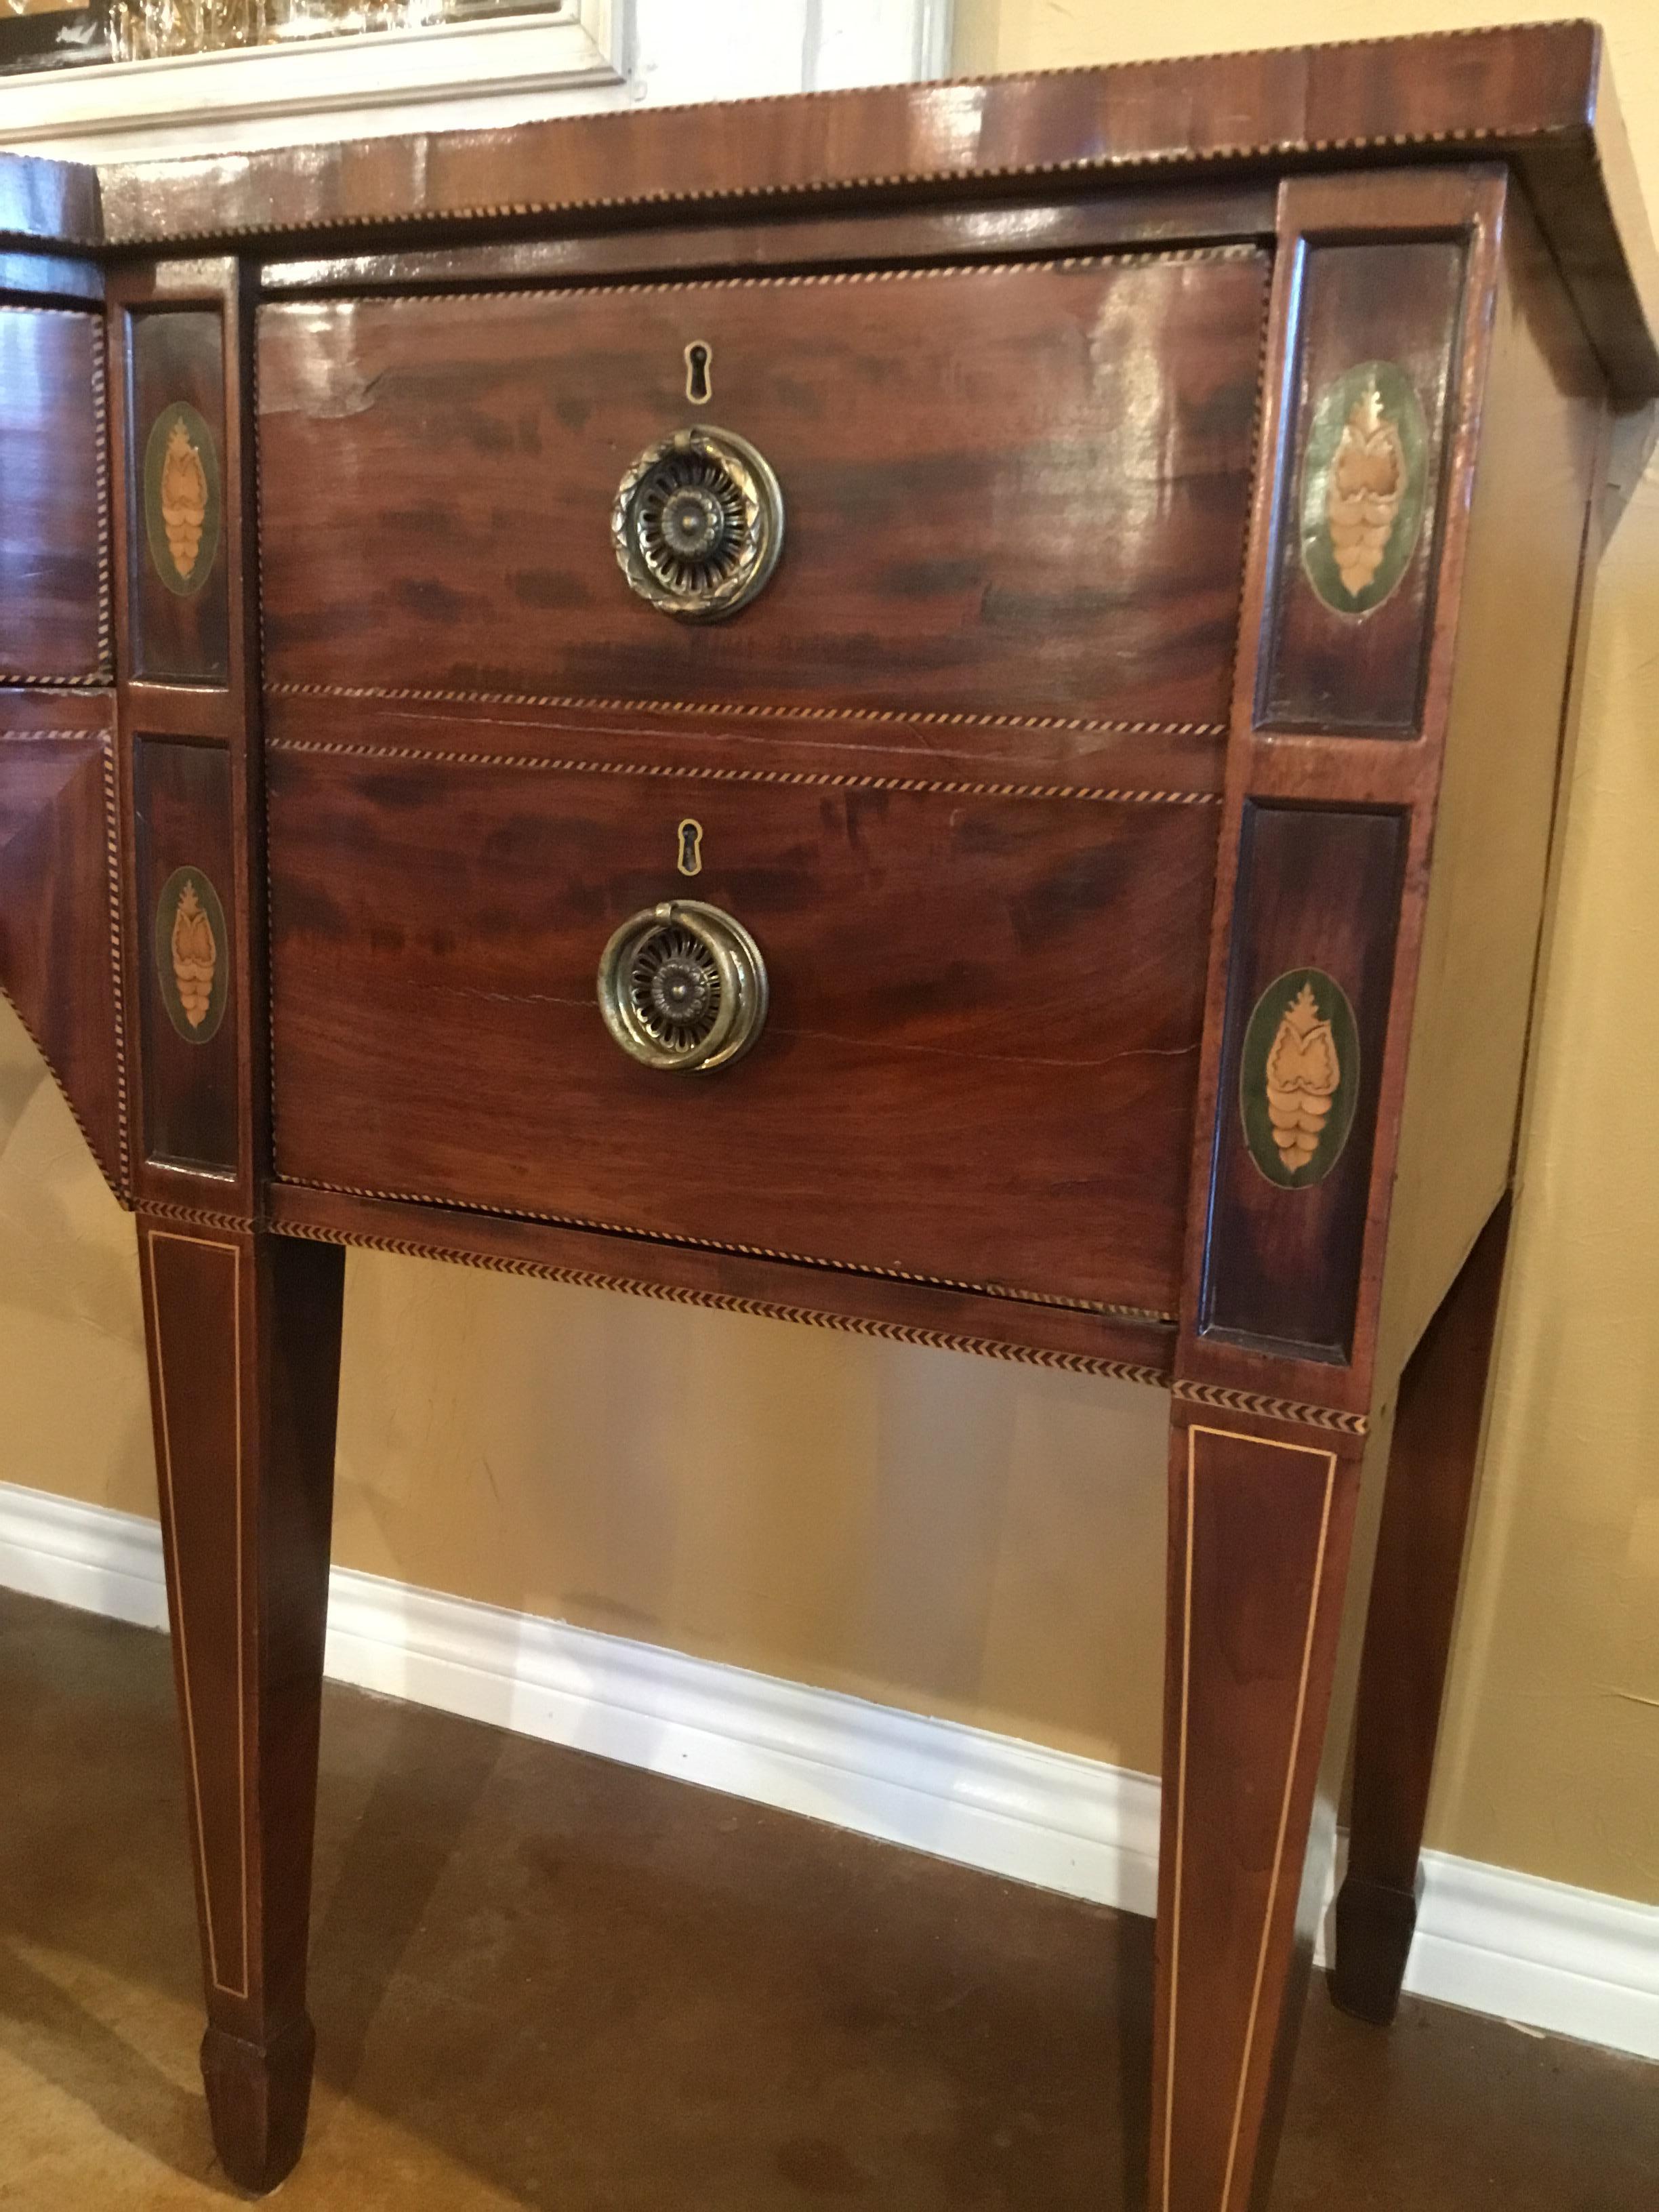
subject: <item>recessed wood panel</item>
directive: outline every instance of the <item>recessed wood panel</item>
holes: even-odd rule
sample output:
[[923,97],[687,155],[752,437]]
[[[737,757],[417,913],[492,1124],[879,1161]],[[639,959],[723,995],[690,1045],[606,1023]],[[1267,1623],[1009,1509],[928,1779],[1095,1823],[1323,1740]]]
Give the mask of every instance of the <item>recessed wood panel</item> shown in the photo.
[[222,323],[216,309],[148,308],[130,318],[129,542],[135,623],[131,662],[137,676],[222,685],[228,682],[229,642]]
[[0,307],[0,680],[88,682],[108,674],[109,648],[101,319],[92,313]]
[[1347,1357],[1355,1315],[1407,823],[1401,812],[1251,804],[1245,809],[1233,934],[1202,1304],[1202,1328],[1295,1356],[1339,1361]]
[[[124,1194],[129,1181],[115,943],[113,703],[107,692],[64,696],[33,691],[0,698],[0,988],[13,1002],[64,1091],[105,1176]],[[58,726],[72,717],[81,727]]]
[[153,1162],[231,1174],[238,1165],[237,1037],[240,1020],[234,985],[235,920],[230,761],[227,750],[216,744],[143,736],[136,745],[134,769],[138,922],[135,954],[140,991],[146,1156]]
[[[885,711],[1224,724],[1241,572],[1265,301],[1265,258],[1239,247],[1208,253],[976,270],[913,270],[459,298],[380,299],[267,306],[259,314],[259,435],[266,677],[277,685],[386,686],[601,699],[756,702]],[[759,599],[725,623],[678,623],[631,593],[611,550],[611,507],[625,471],[653,442],[700,421],[750,441],[778,474],[787,520],[781,564]],[[708,347],[708,404],[688,398],[687,345]]]
[[1316,245],[1306,247],[1288,436],[1276,523],[1267,642],[1259,684],[1257,720],[1265,727],[1408,736],[1418,727],[1433,617],[1452,365],[1456,357],[1466,252],[1461,240]]
[[[354,745],[349,710],[307,708],[301,735],[269,745],[276,1167],[283,1178],[527,1212],[935,1279],[1168,1312],[1176,1301],[1218,815],[1208,805],[1125,804],[836,788],[830,779],[685,781],[490,760],[506,732],[472,732],[473,762],[443,757]],[[597,965],[610,934],[635,910],[688,895],[726,909],[755,935],[771,975],[766,1030],[743,1060],[712,1075],[655,1072],[634,1063],[606,1032],[596,998]],[[700,824],[701,872],[690,882],[677,869],[688,814]]]

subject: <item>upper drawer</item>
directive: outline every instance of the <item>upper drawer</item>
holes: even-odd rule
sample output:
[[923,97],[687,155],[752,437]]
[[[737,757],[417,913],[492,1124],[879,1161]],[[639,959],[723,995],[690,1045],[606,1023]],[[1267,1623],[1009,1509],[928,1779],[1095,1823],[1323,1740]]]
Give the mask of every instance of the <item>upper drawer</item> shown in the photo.
[[0,681],[88,683],[108,679],[107,503],[104,456],[101,317],[91,312],[3,307],[0,317]]
[[[1254,249],[1000,267],[268,306],[259,313],[258,398],[266,677],[274,684],[786,707],[1219,726],[1225,722],[1252,457],[1267,263]],[[787,519],[781,564],[760,598],[726,623],[682,624],[631,593],[612,554],[610,516],[621,477],[642,449],[697,421],[734,432],[759,449],[778,476]],[[708,348],[711,389],[703,406],[688,398],[687,346]]]

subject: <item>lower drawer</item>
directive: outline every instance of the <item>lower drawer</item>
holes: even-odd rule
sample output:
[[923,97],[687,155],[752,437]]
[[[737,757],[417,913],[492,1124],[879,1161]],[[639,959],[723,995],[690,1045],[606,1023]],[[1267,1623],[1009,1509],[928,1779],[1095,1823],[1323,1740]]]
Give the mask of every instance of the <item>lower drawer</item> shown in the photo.
[[[649,763],[607,753],[603,738],[427,720],[393,741],[288,716],[269,745],[276,1165],[280,1179],[590,1224],[627,1232],[1079,1304],[1169,1312],[1176,1300],[1218,809],[1204,799],[1034,795],[753,768],[708,775],[693,739],[662,740]],[[659,1073],[626,1056],[601,1018],[595,975],[606,939],[636,910],[688,896],[730,912],[754,937],[770,978],[767,1024],[746,1056],[714,1073]]]

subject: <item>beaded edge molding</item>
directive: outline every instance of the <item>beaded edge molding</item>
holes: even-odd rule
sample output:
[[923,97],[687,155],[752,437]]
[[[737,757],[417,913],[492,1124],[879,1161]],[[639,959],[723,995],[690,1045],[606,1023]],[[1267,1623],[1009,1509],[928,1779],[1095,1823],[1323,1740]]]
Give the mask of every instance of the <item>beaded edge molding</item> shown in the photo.
[[124,981],[123,916],[123,877],[120,852],[120,808],[115,732],[106,734],[101,746],[105,797],[109,951],[111,967],[116,1069],[118,1147],[119,1182],[117,1194],[125,1200],[133,1185],[130,1126],[128,1048]]
[[1362,1437],[1370,1432],[1368,1416],[1259,1394],[1238,1389],[1177,1379],[1170,1386],[1173,1396],[1178,1401],[1214,1409],[1291,1422]]
[[591,282],[574,276],[566,283],[518,283],[478,290],[410,288],[347,303],[387,312],[407,307],[442,304],[517,308],[526,301],[601,295],[812,288],[975,278],[1044,276],[1055,272],[1237,261],[1270,263],[1272,258],[1261,246],[1249,241],[1178,248],[1122,248],[1078,254],[1039,252],[1030,258],[912,264],[895,263],[814,271],[767,272],[764,269],[725,275],[621,277]]
[[924,710],[847,707],[782,706],[769,702],[710,702],[454,689],[332,684],[274,680],[264,686],[267,699],[313,698],[394,703],[495,706],[580,712],[821,722],[855,721],[878,726],[930,727],[986,727],[1108,735],[1226,738],[1228,724],[991,714],[941,709]]
[[[1121,1304],[1093,1302],[996,1285],[914,1273],[895,1267],[824,1258],[741,1243],[720,1242],[568,1215],[471,1203],[461,1211],[490,1218],[547,1225],[626,1238],[633,1244],[713,1253],[776,1262],[851,1279],[887,1281],[991,1298],[1000,1303],[1077,1313],[1085,1316],[1170,1327],[1178,1319],[1174,1313]],[[444,1209],[450,1202],[425,1194],[368,1188],[277,1176],[271,1188],[421,1206],[431,1212]]]
[[642,1296],[673,1304],[727,1311],[829,1328],[890,1342],[966,1352],[1068,1372],[1100,1376],[1158,1387],[1168,1386],[1167,1370],[1076,1353],[1059,1352],[783,1304],[621,1277],[514,1257],[476,1254],[437,1245],[294,1224],[283,1225],[274,1233],[301,1239],[411,1257],[452,1261],[510,1275]]
[[688,764],[611,762],[531,755],[489,754],[353,742],[276,738],[267,741],[268,752],[423,762],[464,767],[488,767],[547,773],[695,780],[994,798],[1081,800],[1102,803],[1188,805],[1219,805],[1220,793],[1106,787],[1002,784],[879,775],[847,772],[816,772]]
[[[1054,162],[975,167],[871,175],[823,177],[780,184],[579,198],[346,214],[334,212],[273,222],[245,222],[173,234],[138,226],[106,232],[104,244],[124,248],[163,244],[173,246],[216,240],[503,221],[635,208],[663,209],[694,206],[701,201],[721,205],[963,185],[1043,180],[1066,177],[1110,176],[1170,167],[1267,162],[1291,156],[1364,153],[1388,149],[1454,148],[1512,141],[1516,135],[1489,125],[1416,133],[1360,134],[1325,139],[1292,138],[1213,147],[1195,156],[1188,149],[1162,149],[1121,155],[1091,155]],[[1571,137],[1575,126],[1565,125],[1526,135],[1530,143]],[[828,97],[836,94],[793,94],[777,97]]]

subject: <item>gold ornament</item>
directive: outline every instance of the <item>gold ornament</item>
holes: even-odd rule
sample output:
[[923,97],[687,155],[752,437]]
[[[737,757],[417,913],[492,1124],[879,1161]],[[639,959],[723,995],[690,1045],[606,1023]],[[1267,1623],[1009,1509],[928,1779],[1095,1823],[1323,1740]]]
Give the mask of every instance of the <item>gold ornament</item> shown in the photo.
[[1311,985],[1304,983],[1280,1020],[1267,1059],[1264,1077],[1275,1147],[1286,1170],[1293,1173],[1308,1164],[1317,1150],[1342,1075],[1329,1021],[1321,1018]]
[[191,1029],[200,1029],[209,1014],[219,952],[208,915],[202,907],[194,883],[186,883],[176,908],[171,935],[172,965],[182,1009]]
[[1352,597],[1358,597],[1372,581],[1382,565],[1407,487],[1408,465],[1395,421],[1384,413],[1378,392],[1373,384],[1352,409],[1333,459],[1327,489],[1327,517],[1334,556],[1344,586]]
[[180,580],[187,580],[196,566],[209,502],[209,484],[203,461],[183,422],[176,419],[169,432],[160,477],[159,500],[169,554]]

